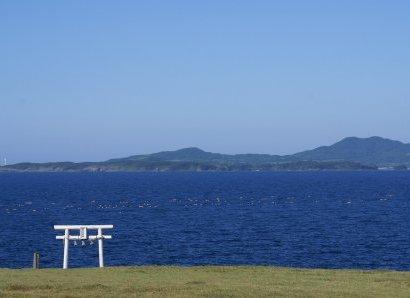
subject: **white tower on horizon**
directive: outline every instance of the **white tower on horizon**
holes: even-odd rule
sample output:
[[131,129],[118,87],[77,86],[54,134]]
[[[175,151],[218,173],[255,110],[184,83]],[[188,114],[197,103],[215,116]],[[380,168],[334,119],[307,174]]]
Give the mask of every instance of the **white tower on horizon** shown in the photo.
[[5,156],[4,159],[4,166],[7,166],[7,160]]

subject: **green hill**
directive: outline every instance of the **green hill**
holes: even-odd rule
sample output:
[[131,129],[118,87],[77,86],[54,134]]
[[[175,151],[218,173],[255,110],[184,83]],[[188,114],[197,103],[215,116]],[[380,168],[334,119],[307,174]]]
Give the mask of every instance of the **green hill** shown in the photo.
[[259,164],[279,162],[284,159],[281,156],[265,154],[240,154],[232,155],[216,153],[207,152],[195,147],[188,148],[185,148],[174,151],[166,151],[145,155],[135,155],[124,158],[107,160],[107,162],[132,161],[156,161],[191,162],[205,162],[224,163],[233,164],[240,163]]
[[378,137],[362,138],[350,137],[342,140],[330,146],[323,146],[315,149],[302,152],[289,156],[294,160],[336,161],[350,161],[359,162],[365,164],[388,165],[396,165],[403,164],[410,165],[410,144],[405,144],[401,142]]

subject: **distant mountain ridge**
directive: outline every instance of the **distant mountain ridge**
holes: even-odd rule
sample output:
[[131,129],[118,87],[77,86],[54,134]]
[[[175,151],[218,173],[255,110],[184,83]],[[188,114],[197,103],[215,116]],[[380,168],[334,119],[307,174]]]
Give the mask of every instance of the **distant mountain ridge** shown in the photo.
[[166,151],[150,154],[136,155],[99,162],[72,163],[68,162],[52,163],[23,163],[1,167],[0,170],[31,171],[176,171],[180,170],[199,171],[224,171],[247,170],[313,170],[334,169],[341,170],[345,169],[354,170],[376,169],[382,167],[393,167],[404,169],[410,167],[410,144],[379,137],[361,138],[349,137],[329,146],[324,146],[290,155],[248,154],[224,154],[207,152],[195,147],[185,148],[173,151]]
[[165,151],[157,153],[145,155],[136,155],[125,158],[115,159],[108,161],[133,161],[137,160],[154,161],[180,161],[203,162],[242,163],[258,164],[291,162],[300,161],[345,161],[362,163],[368,165],[391,166],[402,164],[410,165],[410,144],[406,144],[401,142],[375,136],[367,138],[348,137],[330,146],[322,146],[312,150],[303,151],[295,154],[282,156],[278,155],[260,154],[237,154],[233,155],[207,152],[195,147],[186,148],[174,151]]

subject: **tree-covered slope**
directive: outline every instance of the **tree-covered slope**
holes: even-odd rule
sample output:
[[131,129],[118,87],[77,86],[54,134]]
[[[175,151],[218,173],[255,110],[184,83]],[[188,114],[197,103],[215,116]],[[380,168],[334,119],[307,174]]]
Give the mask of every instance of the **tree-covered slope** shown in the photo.
[[401,142],[378,137],[362,138],[350,137],[342,140],[330,146],[324,146],[311,150],[300,152],[289,157],[294,160],[337,161],[353,161],[368,164],[386,165],[403,164],[410,164],[410,144],[406,144]]

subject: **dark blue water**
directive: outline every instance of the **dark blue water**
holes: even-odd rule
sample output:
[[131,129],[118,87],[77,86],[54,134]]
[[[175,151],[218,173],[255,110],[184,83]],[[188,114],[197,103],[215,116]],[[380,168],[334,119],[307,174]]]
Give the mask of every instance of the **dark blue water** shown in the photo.
[[[235,264],[272,265],[317,268],[374,268],[410,270],[410,172],[278,172],[198,173],[0,173],[0,267],[31,267],[33,252],[40,251],[42,267],[62,267],[62,241],[54,238],[59,233],[53,230],[53,224],[114,224],[113,239],[105,241],[105,265],[175,264],[182,265],[217,264]],[[70,245],[70,267],[97,266],[97,245],[76,246]]]

